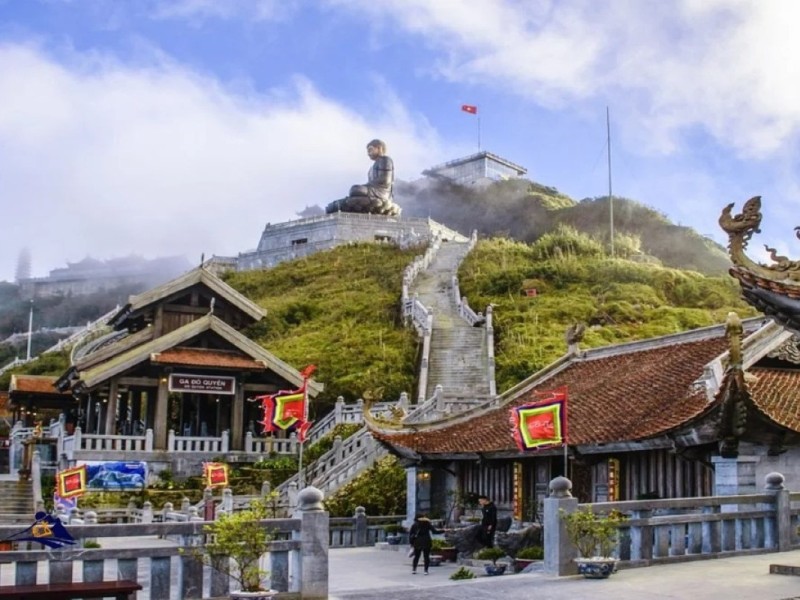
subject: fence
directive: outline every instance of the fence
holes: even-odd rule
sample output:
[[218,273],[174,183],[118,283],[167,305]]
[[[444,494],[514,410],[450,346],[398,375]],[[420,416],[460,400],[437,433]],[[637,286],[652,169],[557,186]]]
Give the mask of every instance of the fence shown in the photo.
[[568,540],[560,511],[570,513],[582,506],[602,515],[616,509],[629,517],[620,527],[619,539],[614,555],[622,566],[645,566],[664,563],[789,550],[800,546],[797,530],[799,509],[791,506],[800,504],[800,493],[791,493],[783,486],[784,478],[779,472],[767,475],[764,493],[758,494],[702,497],[658,500],[611,502],[580,505],[571,495],[571,481],[560,476],[550,483],[551,496],[544,500],[544,526],[545,570],[551,574],[568,575],[577,572],[574,560],[578,551]]
[[[176,593],[180,599],[196,599],[226,595],[230,588],[229,578],[203,565],[195,556],[196,549],[204,547],[204,521],[197,519],[192,521],[114,525],[86,524],[69,526],[69,533],[78,541],[137,536],[176,538],[177,543],[152,547],[136,544],[133,548],[67,549],[55,551],[35,550],[19,550],[0,552],[0,563],[3,567],[3,584],[19,586],[40,583],[59,583],[77,581],[102,581],[108,572],[112,578],[138,581],[144,588],[138,597],[160,600],[169,598]],[[322,507],[323,494],[315,488],[306,488],[299,493],[298,518],[265,520],[259,524],[276,536],[269,549],[270,588],[282,592],[276,598],[324,599],[328,597],[328,559],[329,517]],[[19,532],[19,527],[0,526],[0,539],[5,539]]]

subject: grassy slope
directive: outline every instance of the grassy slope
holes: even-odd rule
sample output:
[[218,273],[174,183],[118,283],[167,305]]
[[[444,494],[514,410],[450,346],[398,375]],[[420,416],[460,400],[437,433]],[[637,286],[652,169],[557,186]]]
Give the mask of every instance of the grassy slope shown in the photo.
[[[481,241],[461,266],[459,274],[461,289],[474,307],[483,307],[491,303],[495,304],[496,346],[498,391],[506,389],[562,355],[566,351],[565,332],[576,321],[588,324],[582,347],[593,347],[663,335],[724,322],[727,312],[734,310],[741,316],[753,316],[757,313],[739,298],[738,286],[730,276],[708,277],[695,272],[672,269],[655,264],[608,258],[588,237],[579,234],[570,240],[561,239],[563,251],[550,253],[554,236],[531,245],[500,239]],[[527,297],[523,293],[524,288],[537,288],[537,297]]]

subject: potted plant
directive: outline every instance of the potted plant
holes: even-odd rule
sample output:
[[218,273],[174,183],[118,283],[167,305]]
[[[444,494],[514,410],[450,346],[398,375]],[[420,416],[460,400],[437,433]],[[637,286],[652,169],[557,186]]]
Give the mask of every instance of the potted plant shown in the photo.
[[277,592],[271,591],[262,583],[269,572],[261,568],[260,563],[262,556],[269,551],[272,535],[259,525],[261,521],[269,516],[266,504],[263,500],[257,500],[252,502],[248,509],[221,515],[218,519],[204,528],[206,534],[210,535],[210,542],[202,555],[203,560],[216,570],[231,577],[239,585],[240,590],[231,592],[231,598],[246,598],[252,600],[260,600],[274,596]]
[[506,555],[506,552],[497,547],[488,547],[480,550],[476,557],[480,560],[490,560],[492,564],[486,564],[484,565],[487,575],[492,576],[501,575],[505,572],[507,565],[503,564],[498,565],[496,561]]
[[570,540],[577,548],[580,557],[575,560],[578,566],[578,572],[588,578],[606,578],[616,570],[617,559],[611,556],[617,545],[619,530],[619,526],[626,518],[623,514],[615,510],[605,514],[594,513],[590,507],[583,507],[571,513],[562,512],[561,517],[565,522],[567,534]]
[[386,540],[388,544],[393,545],[399,545],[402,541],[402,534],[406,531],[404,527],[399,524],[394,523],[392,524],[388,524],[384,526],[384,531],[386,535]]
[[515,572],[520,572],[532,563],[543,559],[544,553],[542,546],[529,546],[519,550],[514,558],[514,568]]
[[457,558],[457,554],[455,546],[450,545],[446,540],[435,538],[432,541],[432,557],[435,555],[440,556],[442,561],[455,562]]

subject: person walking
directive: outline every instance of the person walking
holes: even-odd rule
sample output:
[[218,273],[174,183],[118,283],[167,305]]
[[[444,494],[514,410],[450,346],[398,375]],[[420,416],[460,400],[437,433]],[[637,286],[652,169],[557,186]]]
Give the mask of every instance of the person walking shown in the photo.
[[430,558],[430,554],[432,546],[432,533],[440,534],[444,531],[434,528],[429,518],[423,514],[417,514],[409,532],[409,540],[413,549],[412,574],[416,574],[419,561],[421,554],[423,557],[424,575],[429,575]]
[[482,516],[481,525],[481,542],[486,546],[490,548],[494,547],[494,537],[497,524],[497,510],[495,505],[486,495],[479,495],[478,500],[481,507]]

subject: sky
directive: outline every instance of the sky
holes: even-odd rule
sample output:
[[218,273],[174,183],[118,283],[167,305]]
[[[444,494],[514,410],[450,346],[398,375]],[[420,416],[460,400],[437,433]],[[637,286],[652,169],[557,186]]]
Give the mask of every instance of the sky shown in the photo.
[[[373,137],[385,140],[400,180],[413,181],[428,167],[486,149],[528,169],[528,178],[578,199],[608,194],[610,137],[612,194],[644,203],[718,241],[726,241],[716,222],[724,205],[762,195],[762,233],[751,240],[751,255],[759,259],[765,242],[793,258],[800,258],[800,244],[792,230],[800,221],[798,134],[800,127],[800,2],[789,0],[207,0],[0,0],[0,206],[3,226],[0,280],[13,280],[20,251],[29,248],[34,277],[90,256],[101,260],[133,254],[147,257],[183,255],[193,262],[215,254],[229,256],[255,248],[265,224],[296,219],[298,211],[345,196],[351,184],[364,183],[370,163],[364,147]],[[464,104],[478,107],[477,116],[461,111]]]

